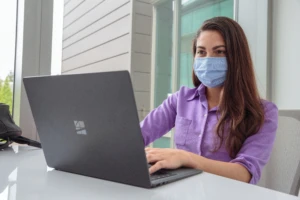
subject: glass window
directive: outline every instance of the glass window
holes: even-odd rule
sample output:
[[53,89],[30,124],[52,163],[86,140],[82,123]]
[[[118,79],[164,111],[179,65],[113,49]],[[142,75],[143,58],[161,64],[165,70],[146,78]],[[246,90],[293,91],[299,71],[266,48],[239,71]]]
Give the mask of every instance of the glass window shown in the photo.
[[[173,24],[173,1],[166,1],[158,6],[156,12],[156,38],[155,36],[157,47],[155,53],[155,71],[154,102],[154,106],[157,107],[167,98],[168,94],[172,93],[172,52],[173,46],[172,42]],[[165,138],[155,141],[153,145],[155,147],[170,147],[170,142],[169,138]]]
[[156,20],[156,31],[157,29],[156,38],[156,44],[158,44],[155,53],[155,94],[154,103],[155,107],[159,106],[166,98],[168,93],[173,92],[171,87],[172,83],[171,77],[172,79],[172,43],[173,21],[173,1],[168,1],[157,7]]
[[204,0],[182,0],[181,4],[180,15],[180,24],[178,24],[180,27],[180,42],[179,46],[180,52],[180,63],[178,66],[179,68],[177,73],[178,73],[177,89],[184,85],[184,86],[193,87],[192,78],[191,79],[192,71],[193,58],[192,51],[192,41],[195,36],[197,31],[205,20],[218,16],[224,16],[228,17],[233,18],[233,0],[214,1]]
[[[156,14],[156,21],[155,48],[155,69],[154,106],[157,107],[168,97],[168,95],[178,90],[182,86],[193,87],[192,78],[192,67],[193,63],[192,46],[192,41],[194,38],[197,31],[205,20],[217,16],[224,16],[233,18],[233,14],[234,4],[233,0],[170,0],[159,3],[155,6]],[[153,147],[171,147],[172,135],[173,134],[169,133],[162,138],[153,143]],[[173,55],[177,55],[177,59],[173,59]],[[173,34],[173,31],[177,31],[177,34]],[[179,16],[178,17],[176,21],[175,16]],[[177,36],[177,39],[172,37]],[[171,75],[176,74],[176,77]]]
[[0,34],[0,61],[1,59],[0,68],[0,103],[4,103],[9,105],[11,113],[13,108],[13,91],[14,79],[15,57],[15,52],[16,30],[17,4],[17,0],[11,0],[7,1],[0,1],[0,23],[1,27]]

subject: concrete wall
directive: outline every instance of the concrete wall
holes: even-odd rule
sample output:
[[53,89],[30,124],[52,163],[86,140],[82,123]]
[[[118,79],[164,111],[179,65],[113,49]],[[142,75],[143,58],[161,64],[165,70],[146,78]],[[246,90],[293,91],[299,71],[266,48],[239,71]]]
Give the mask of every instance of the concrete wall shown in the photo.
[[117,70],[130,70],[129,64],[130,52],[130,30],[131,18],[130,11],[132,2],[129,0],[120,0],[116,1],[108,0],[74,0],[70,1],[66,0],[64,8],[63,43],[62,70],[62,74],[98,72]]
[[148,0],[120,0],[116,1],[110,0],[71,0],[73,1],[66,0],[64,7],[63,42],[62,59],[62,74],[85,73],[99,72],[121,70],[128,70],[131,74],[137,105],[139,115],[141,119],[150,111],[150,82],[151,60],[152,16],[152,6]]

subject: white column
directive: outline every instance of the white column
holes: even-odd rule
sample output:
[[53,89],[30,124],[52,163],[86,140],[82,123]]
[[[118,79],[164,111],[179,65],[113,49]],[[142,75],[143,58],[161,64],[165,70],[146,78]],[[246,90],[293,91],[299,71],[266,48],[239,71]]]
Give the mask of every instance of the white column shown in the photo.
[[63,18],[64,12],[64,1],[60,0],[54,0],[53,3],[53,18],[52,37],[52,53],[51,64],[51,75],[57,75],[61,74],[62,66],[62,50],[63,30],[63,22],[64,16]]
[[235,11],[235,17],[237,21],[241,26],[245,32],[248,40],[253,61],[256,75],[257,83],[261,97],[269,99],[271,98],[271,77],[269,72],[270,70],[270,53],[269,49],[270,39],[270,33],[271,23],[269,23],[271,20],[270,14],[271,12],[270,4],[269,0],[236,0],[235,3],[236,6]]
[[272,99],[279,109],[300,109],[300,94],[299,90],[300,80],[300,62],[299,58],[300,36],[300,0],[273,0],[273,27],[272,32],[273,36],[272,49],[272,62],[273,66],[272,71],[273,86],[272,91]]
[[19,0],[18,13],[17,47],[15,78],[14,118],[17,124],[19,124],[23,132],[23,136],[36,140],[38,138],[35,125],[25,90],[23,86],[22,78],[27,76],[46,75],[50,75],[51,71],[51,59],[52,37],[52,30],[53,0],[43,0],[39,1],[23,0]]

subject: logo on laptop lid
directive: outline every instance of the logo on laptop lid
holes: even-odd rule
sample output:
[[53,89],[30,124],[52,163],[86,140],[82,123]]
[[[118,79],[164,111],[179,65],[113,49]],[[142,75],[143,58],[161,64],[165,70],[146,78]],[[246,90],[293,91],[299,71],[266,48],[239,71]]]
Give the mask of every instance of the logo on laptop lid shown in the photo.
[[84,122],[82,121],[74,121],[74,126],[75,124],[76,131],[78,135],[87,135],[87,133]]

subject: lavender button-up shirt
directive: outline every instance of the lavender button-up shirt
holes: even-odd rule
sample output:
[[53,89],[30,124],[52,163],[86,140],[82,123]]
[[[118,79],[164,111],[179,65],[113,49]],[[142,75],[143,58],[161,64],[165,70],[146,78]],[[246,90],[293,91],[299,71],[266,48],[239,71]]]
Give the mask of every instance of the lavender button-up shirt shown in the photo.
[[278,122],[278,109],[273,103],[263,100],[262,101],[265,113],[265,121],[262,127],[257,134],[247,138],[237,156],[233,160],[229,155],[225,148],[224,143],[218,151],[214,151],[216,145],[215,141],[218,140],[215,130],[217,122],[217,107],[208,111],[208,104],[205,93],[206,87],[201,85],[197,88],[190,89],[182,86],[180,90],[169,97],[158,107],[148,114],[144,120],[140,123],[145,145],[146,145],[161,137],[168,132],[175,126],[175,135],[174,135],[176,147],[199,155],[210,159],[227,162],[238,163],[247,168],[252,175],[250,183],[255,184],[259,181],[261,175],[262,169],[269,159],[274,141]]

